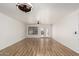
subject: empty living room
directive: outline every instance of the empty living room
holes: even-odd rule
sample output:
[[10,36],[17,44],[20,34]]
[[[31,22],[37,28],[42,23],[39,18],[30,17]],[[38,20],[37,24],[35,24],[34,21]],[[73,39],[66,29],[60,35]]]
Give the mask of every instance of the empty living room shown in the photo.
[[0,56],[79,56],[79,3],[0,3]]

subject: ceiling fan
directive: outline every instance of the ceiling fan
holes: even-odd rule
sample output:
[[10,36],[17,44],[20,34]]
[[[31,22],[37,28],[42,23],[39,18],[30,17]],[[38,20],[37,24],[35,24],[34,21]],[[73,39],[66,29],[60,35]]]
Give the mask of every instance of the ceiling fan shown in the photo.
[[33,6],[27,3],[18,3],[15,5],[19,8],[18,9],[26,13],[31,11],[32,7]]

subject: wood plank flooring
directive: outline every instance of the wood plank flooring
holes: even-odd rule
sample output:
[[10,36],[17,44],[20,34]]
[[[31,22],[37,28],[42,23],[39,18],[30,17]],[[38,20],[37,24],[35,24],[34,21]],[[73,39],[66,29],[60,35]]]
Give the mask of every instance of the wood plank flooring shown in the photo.
[[79,56],[79,54],[64,46],[58,42],[50,38],[29,38],[25,39],[15,44],[4,49],[0,51],[0,55],[3,56]]

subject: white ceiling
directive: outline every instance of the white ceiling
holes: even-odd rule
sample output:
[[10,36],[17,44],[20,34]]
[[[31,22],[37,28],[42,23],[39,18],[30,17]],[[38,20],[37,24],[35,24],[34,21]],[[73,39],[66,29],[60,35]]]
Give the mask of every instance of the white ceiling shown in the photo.
[[25,23],[32,24],[32,23],[36,23],[38,19],[42,24],[52,24],[56,22],[57,21],[59,21],[64,17],[78,9],[79,9],[79,4],[75,3],[76,4],[72,3],[73,4],[69,3],[71,4],[65,3],[60,4],[62,3],[32,3],[32,5],[33,7],[31,12],[25,13],[21,11],[17,8],[16,7],[16,3],[0,3],[0,12],[1,12],[17,20],[19,20]]

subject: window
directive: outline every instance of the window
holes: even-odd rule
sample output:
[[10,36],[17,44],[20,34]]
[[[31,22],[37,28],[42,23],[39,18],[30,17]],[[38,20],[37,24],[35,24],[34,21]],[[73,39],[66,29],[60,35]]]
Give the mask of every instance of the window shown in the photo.
[[38,35],[38,27],[28,27],[28,35]]

